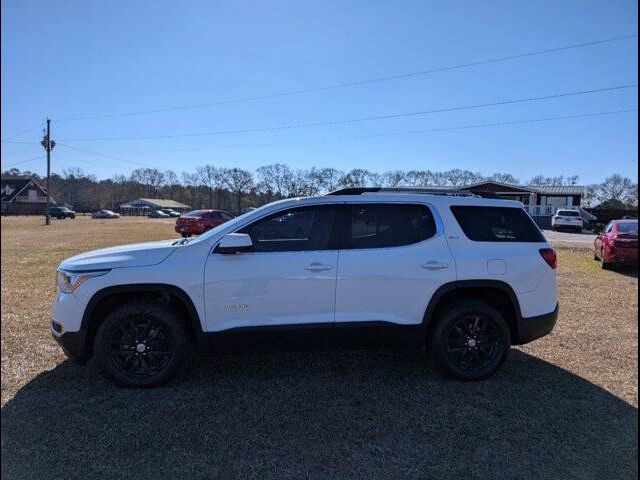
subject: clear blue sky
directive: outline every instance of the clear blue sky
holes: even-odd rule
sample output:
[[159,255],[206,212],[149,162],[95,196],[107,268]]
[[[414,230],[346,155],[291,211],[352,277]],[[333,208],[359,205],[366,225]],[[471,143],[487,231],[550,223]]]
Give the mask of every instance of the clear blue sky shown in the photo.
[[[637,88],[536,102],[341,125],[238,134],[135,141],[86,141],[82,138],[143,136],[255,128],[425,110],[637,83],[637,38],[550,54],[409,78],[291,96],[146,115],[70,121],[63,118],[145,110],[246,97],[405,73],[637,33],[637,2],[617,0],[449,2],[403,1],[230,1],[62,1],[2,0],[2,140],[30,127],[35,128],[8,141],[37,142],[42,135],[39,125],[46,114],[53,119],[53,137],[61,143],[179,173],[205,163],[252,169],[276,161],[298,168],[331,166],[342,169],[469,169],[487,174],[507,170],[524,181],[536,174],[579,174],[582,183],[592,183],[615,171],[637,179],[637,113],[508,126],[346,140],[328,139],[638,108]],[[58,145],[53,154],[53,171],[76,166],[101,177],[129,172],[138,165],[94,156]],[[35,145],[2,142],[2,168],[39,155],[43,149]],[[44,173],[44,161],[32,160],[15,166]]]

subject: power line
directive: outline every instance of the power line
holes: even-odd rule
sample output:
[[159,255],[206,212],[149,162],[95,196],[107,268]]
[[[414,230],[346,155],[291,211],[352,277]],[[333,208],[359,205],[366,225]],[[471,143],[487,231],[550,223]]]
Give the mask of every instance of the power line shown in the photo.
[[105,158],[123,162],[132,164],[140,166],[151,167],[151,165],[144,163],[126,159],[124,159],[101,153],[88,150],[78,147],[59,142],[58,141],[57,146],[60,146],[79,151],[90,155],[99,156]]
[[634,88],[639,85],[631,84],[604,88],[577,91],[534,97],[529,97],[486,103],[443,108],[410,112],[337,120],[284,125],[271,127],[216,131],[192,133],[129,137],[108,137],[86,138],[68,139],[64,141],[117,141],[140,140],[151,140],[169,138],[180,138],[245,133],[253,133],[271,131],[336,125],[378,120],[401,118],[431,114],[483,108],[487,107],[513,104],[590,94]]
[[558,116],[500,122],[478,124],[436,128],[428,129],[420,129],[396,132],[362,135],[338,137],[330,137],[322,139],[297,141],[278,142],[257,144],[245,144],[221,146],[212,148],[206,147],[207,150],[260,147],[277,146],[282,145],[301,144],[318,143],[334,141],[364,139],[384,137],[410,135],[471,129],[538,123],[568,119],[586,118],[626,113],[637,112],[638,108],[621,110]]
[[13,144],[36,145],[40,145],[40,143],[36,142],[19,141],[5,140],[7,141],[2,141],[2,143]]
[[[154,151],[138,152],[142,154],[151,153],[166,153],[182,151],[205,150],[209,151],[212,150],[280,146],[286,145],[307,144],[330,142],[335,141],[368,139],[372,138],[398,136],[421,134],[483,128],[539,123],[569,119],[587,118],[635,112],[639,111],[636,109],[619,110],[598,112],[556,116],[539,118],[467,125],[426,129],[409,130],[396,132],[361,135],[352,136],[332,137],[306,140],[264,143],[224,145],[213,147],[168,150],[162,151],[158,150]],[[105,156],[104,154],[89,151],[66,145],[68,147],[77,149],[94,155]],[[108,158],[114,158],[116,157],[106,156]]]
[[12,156],[34,148],[34,147],[39,146],[38,144],[34,144],[24,148],[11,152],[3,154],[2,157],[5,158],[9,156]]
[[41,155],[39,156],[23,160],[6,165],[5,164],[3,168],[13,167],[13,166],[29,162],[37,160],[42,160],[45,158]]
[[349,87],[427,75],[435,73],[467,68],[481,65],[508,61],[528,57],[553,53],[568,50],[609,43],[637,37],[639,34],[624,35],[593,41],[528,52],[454,65],[374,78],[315,87],[273,93],[269,94],[232,99],[222,100],[205,103],[160,108],[138,111],[70,117],[55,120],[63,121],[85,120],[132,116],[167,112],[183,110],[197,109],[227,104],[238,103],[310,93],[334,89]]
[[19,142],[6,142],[9,140],[17,137],[25,133],[27,133],[31,131],[41,127],[41,125],[37,125],[39,126],[31,127],[29,128],[21,131],[8,137],[3,138],[5,139],[0,140],[0,143],[6,143],[4,142],[11,143],[21,143]]

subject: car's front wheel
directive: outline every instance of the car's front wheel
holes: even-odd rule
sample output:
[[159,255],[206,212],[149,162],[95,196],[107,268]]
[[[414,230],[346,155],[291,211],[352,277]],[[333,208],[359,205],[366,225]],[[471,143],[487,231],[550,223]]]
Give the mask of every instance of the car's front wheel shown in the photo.
[[157,386],[166,382],[183,364],[188,353],[189,347],[188,335],[183,321],[178,312],[168,306],[152,302],[142,302],[122,305],[108,314],[101,323],[95,337],[94,350],[96,359],[101,369],[118,384],[123,386],[144,388]]
[[435,366],[449,376],[464,380],[481,380],[490,377],[503,365],[507,358],[511,344],[510,332],[507,324],[501,313],[492,307],[482,302],[474,300],[463,300],[451,305],[437,320],[430,344],[430,349]]

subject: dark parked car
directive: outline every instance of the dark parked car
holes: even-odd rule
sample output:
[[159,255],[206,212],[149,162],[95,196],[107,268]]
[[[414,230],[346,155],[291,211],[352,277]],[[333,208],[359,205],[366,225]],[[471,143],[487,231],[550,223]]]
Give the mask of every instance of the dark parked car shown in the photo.
[[121,216],[119,214],[114,212],[110,210],[98,210],[92,214],[92,218],[99,219],[113,219],[118,218]]
[[194,234],[200,234],[213,228],[233,218],[231,214],[225,211],[219,210],[195,210],[179,217],[176,222],[175,231],[179,233],[184,237],[188,237]]
[[602,268],[605,269],[615,265],[637,265],[638,261],[638,219],[623,219],[621,220],[613,220],[605,227],[604,231],[597,236],[594,243],[594,259],[601,261]]
[[71,210],[66,207],[50,207],[49,212],[50,216],[54,218],[60,219],[64,219],[69,218],[74,219],[76,215],[76,212]]
[[151,211],[148,216],[150,218],[170,218],[170,215],[166,213],[161,210],[153,210],[155,211]]

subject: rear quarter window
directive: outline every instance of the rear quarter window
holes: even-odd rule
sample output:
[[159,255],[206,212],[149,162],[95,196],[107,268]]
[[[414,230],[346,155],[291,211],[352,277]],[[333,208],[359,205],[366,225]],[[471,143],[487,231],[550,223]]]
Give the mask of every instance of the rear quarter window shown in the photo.
[[522,208],[503,207],[467,206],[452,206],[451,211],[467,237],[473,241],[496,242],[546,242],[544,237],[533,220]]

